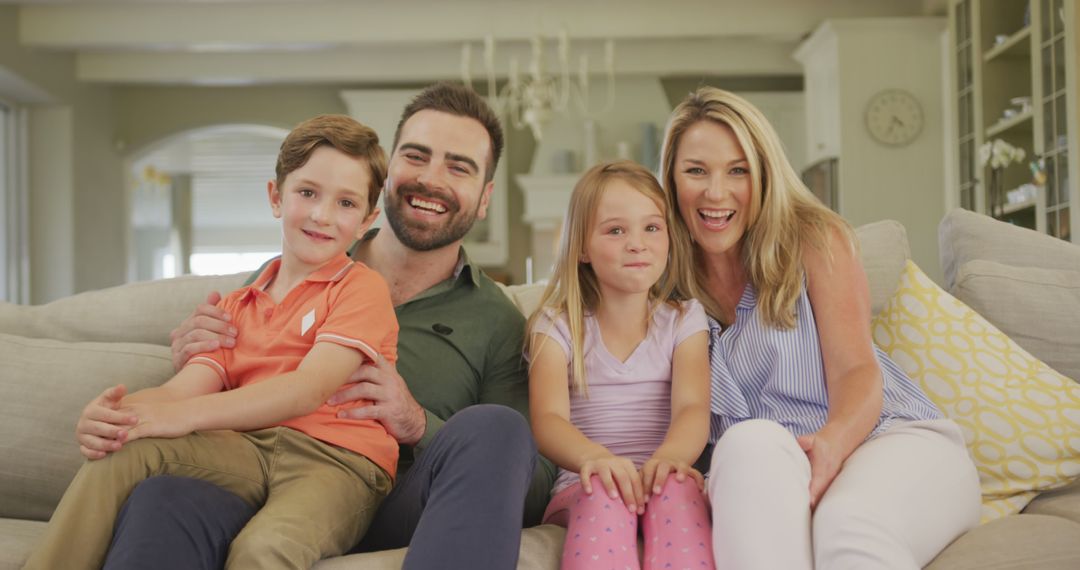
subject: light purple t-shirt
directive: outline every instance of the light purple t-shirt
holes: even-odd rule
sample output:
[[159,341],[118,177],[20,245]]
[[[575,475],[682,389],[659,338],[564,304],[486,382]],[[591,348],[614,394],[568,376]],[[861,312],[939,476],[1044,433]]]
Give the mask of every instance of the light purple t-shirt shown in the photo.
[[[683,312],[668,304],[661,304],[655,311],[646,337],[622,363],[604,347],[596,318],[588,314],[585,319],[584,355],[588,392],[588,398],[570,389],[570,421],[589,439],[605,447],[615,455],[631,459],[639,469],[663,442],[671,419],[671,377],[673,352],[678,345],[691,335],[708,330],[707,318],[702,306],[695,300],[682,302]],[[532,334],[546,334],[561,347],[568,360],[568,379],[572,373],[570,334],[565,319],[560,315],[553,325],[551,312],[543,312],[534,326]],[[578,480],[578,474],[560,468],[552,493],[557,493]]]

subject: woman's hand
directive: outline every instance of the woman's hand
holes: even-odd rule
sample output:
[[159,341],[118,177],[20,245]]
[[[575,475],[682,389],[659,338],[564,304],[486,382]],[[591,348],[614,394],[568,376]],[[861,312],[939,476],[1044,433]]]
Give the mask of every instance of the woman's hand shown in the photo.
[[809,487],[811,509],[815,508],[819,501],[839,472],[845,459],[843,452],[829,438],[822,430],[813,434],[798,436],[797,440],[803,451],[807,454],[811,469],[811,478]]
[[588,495],[593,493],[591,477],[597,475],[608,495],[613,499],[617,499],[621,496],[624,503],[630,511],[640,514],[644,512],[644,498],[641,477],[632,461],[627,458],[610,455],[589,459],[582,464],[579,474],[583,489]]
[[701,473],[692,467],[689,463],[657,455],[653,455],[650,459],[645,462],[641,470],[641,475],[645,492],[646,503],[653,494],[659,494],[669,475],[674,474],[678,482],[684,482],[688,476],[695,480],[700,490],[704,491],[704,478]]
[[79,444],[80,453],[91,460],[102,459],[109,453],[119,450],[128,438],[128,429],[137,423],[136,417],[119,409],[121,400],[126,393],[126,389],[122,384],[107,389],[94,399],[84,408],[76,426],[76,439]]

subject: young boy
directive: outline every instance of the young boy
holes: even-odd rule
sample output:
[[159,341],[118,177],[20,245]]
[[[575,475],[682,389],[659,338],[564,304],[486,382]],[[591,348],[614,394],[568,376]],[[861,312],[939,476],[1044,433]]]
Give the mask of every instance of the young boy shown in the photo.
[[[374,131],[345,116],[318,116],[297,126],[283,142],[268,193],[274,216],[282,220],[282,256],[269,264],[255,282],[228,295],[221,303],[239,333],[235,347],[196,356],[166,384],[124,396],[124,386],[112,387],[88,405],[75,430],[81,445],[96,438],[113,438],[112,451],[84,465],[68,488],[26,568],[99,568],[104,560],[117,512],[135,484],[151,476],[165,473],[203,479],[216,484],[262,508],[232,543],[227,566],[239,568],[308,568],[321,558],[341,554],[360,540],[390,487],[398,456],[398,444],[377,421],[337,419],[338,408],[323,404],[364,361],[395,360],[398,326],[387,285],[376,272],[347,258],[346,250],[375,221],[377,198],[387,173],[387,162]],[[104,407],[110,423],[92,421],[86,416],[100,417]]]

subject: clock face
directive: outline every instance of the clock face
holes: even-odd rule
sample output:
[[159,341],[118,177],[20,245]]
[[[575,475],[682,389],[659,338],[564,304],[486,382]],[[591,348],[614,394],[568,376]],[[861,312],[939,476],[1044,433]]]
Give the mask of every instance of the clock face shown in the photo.
[[910,143],[918,137],[923,127],[923,113],[918,100],[908,92],[896,88],[876,93],[870,100],[865,113],[866,126],[871,136],[880,143],[892,146],[902,146]]

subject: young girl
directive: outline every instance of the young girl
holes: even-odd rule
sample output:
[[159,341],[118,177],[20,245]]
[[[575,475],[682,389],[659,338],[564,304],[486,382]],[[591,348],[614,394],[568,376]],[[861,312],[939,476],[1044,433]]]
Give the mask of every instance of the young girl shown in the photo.
[[690,243],[669,241],[670,215],[658,182],[643,166],[624,161],[597,165],[584,175],[573,190],[554,275],[529,323],[530,403],[533,431],[541,453],[561,467],[544,521],[568,527],[561,568],[639,568],[636,544],[638,516],[643,515],[645,568],[713,568],[708,513],[701,475],[690,466],[703,450],[708,434],[708,395],[707,322],[702,306],[695,301],[677,301],[676,292],[688,276]]

